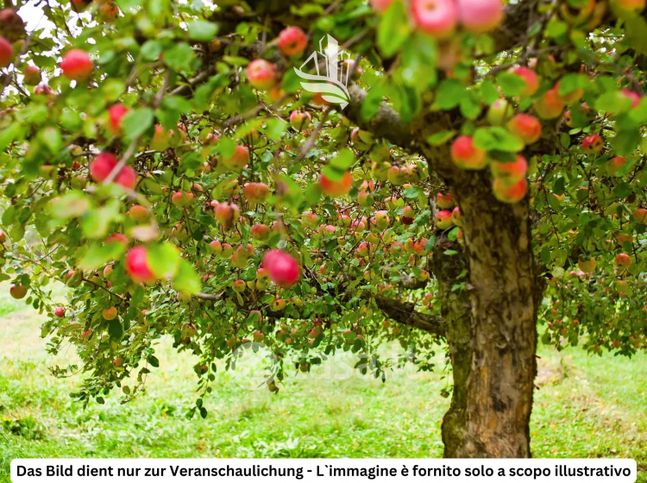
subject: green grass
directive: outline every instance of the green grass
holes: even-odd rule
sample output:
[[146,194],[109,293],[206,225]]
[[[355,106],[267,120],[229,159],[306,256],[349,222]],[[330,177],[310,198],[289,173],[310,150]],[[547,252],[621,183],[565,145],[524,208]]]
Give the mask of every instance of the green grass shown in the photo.
[[[93,404],[85,410],[67,396],[80,379],[54,379],[46,368],[54,361],[44,352],[44,343],[39,337],[39,317],[20,302],[1,299],[0,308],[0,482],[7,482],[10,460],[21,457],[437,457],[443,453],[439,424],[449,402],[439,394],[448,385],[447,373],[419,374],[412,367],[394,372],[385,383],[348,371],[342,379],[330,378],[353,360],[341,354],[311,374],[291,376],[277,396],[264,389],[256,390],[253,366],[241,374],[219,373],[214,394],[205,403],[211,412],[207,419],[186,420],[182,415],[195,399],[192,363],[187,355],[174,353],[166,342],[159,347],[161,366],[149,380],[147,393],[123,406],[113,396],[103,405]],[[630,457],[638,460],[644,474],[647,469],[647,386],[643,383],[647,357],[643,354],[630,360],[611,357],[592,357],[575,348],[561,353],[542,347],[532,426],[533,450],[536,457]],[[638,481],[647,482],[643,474]]]

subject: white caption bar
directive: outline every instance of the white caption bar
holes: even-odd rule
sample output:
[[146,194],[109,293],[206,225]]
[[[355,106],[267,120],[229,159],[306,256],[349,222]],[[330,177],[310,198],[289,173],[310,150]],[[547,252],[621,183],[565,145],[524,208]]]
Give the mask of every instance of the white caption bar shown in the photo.
[[90,483],[181,482],[194,483],[201,482],[245,483],[251,481],[276,482],[303,482],[310,483],[363,481],[380,483],[415,482],[452,483],[463,482],[583,482],[634,483],[637,477],[637,466],[635,460],[623,459],[540,459],[532,460],[510,459],[471,460],[411,459],[124,459],[16,459],[11,462],[11,479],[13,483]]

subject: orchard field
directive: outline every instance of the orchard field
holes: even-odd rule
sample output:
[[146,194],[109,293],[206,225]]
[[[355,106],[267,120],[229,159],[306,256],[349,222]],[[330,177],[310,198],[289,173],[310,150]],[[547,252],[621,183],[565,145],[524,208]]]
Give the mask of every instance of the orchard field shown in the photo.
[[[350,356],[338,355],[309,375],[292,376],[278,395],[254,386],[253,372],[219,373],[215,392],[209,398],[210,415],[205,419],[185,419],[184,414],[194,400],[195,381],[186,356],[177,354],[166,341],[159,346],[161,369],[152,374],[148,391],[129,404],[121,405],[115,396],[102,405],[93,403],[85,410],[68,397],[80,380],[75,377],[63,380],[52,377],[47,368],[54,360],[45,353],[43,342],[38,336],[41,318],[20,302],[4,296],[0,302],[0,483],[9,483],[8,471],[11,458],[26,457],[442,457],[440,421],[450,402],[440,395],[451,383],[446,370],[419,374],[412,366],[392,372],[385,383],[349,370]],[[635,457],[642,473],[637,482],[647,482],[647,420],[643,409],[647,406],[647,388],[642,383],[647,356],[639,354],[629,361],[611,356],[590,357],[577,347],[560,352],[541,346],[535,407],[531,427],[532,442],[536,457]],[[65,357],[74,359],[69,351]]]

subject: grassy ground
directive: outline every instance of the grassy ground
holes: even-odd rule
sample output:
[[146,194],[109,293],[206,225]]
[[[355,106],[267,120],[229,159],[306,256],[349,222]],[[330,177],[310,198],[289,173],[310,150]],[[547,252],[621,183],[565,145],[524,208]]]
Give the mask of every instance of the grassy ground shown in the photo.
[[[11,459],[19,457],[369,457],[439,457],[442,453],[439,422],[449,402],[439,394],[448,385],[447,374],[418,374],[410,368],[394,373],[385,384],[352,372],[342,380],[325,377],[346,365],[345,355],[339,356],[313,374],[293,376],[277,396],[264,390],[251,390],[253,376],[237,377],[221,372],[215,393],[207,402],[211,415],[206,419],[187,420],[182,416],[195,398],[190,360],[163,344],[160,369],[150,380],[147,393],[126,406],[113,399],[84,410],[67,396],[79,379],[56,380],[48,373],[47,364],[51,363],[39,338],[39,318],[21,303],[8,299],[0,299],[0,483],[8,482],[8,470]],[[542,347],[532,426],[533,448],[536,457],[629,457],[637,459],[642,469],[638,482],[647,482],[647,386],[645,382],[646,354],[632,360],[590,357],[575,348],[561,353]]]

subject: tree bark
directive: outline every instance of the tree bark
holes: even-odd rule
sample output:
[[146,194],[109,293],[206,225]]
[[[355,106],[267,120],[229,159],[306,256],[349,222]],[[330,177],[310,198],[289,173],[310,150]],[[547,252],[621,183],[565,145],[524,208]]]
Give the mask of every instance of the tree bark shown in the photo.
[[[470,347],[457,362],[454,393],[457,404],[465,405],[464,414],[450,409],[443,428],[447,457],[531,457],[529,423],[532,406],[534,380],[536,373],[536,319],[541,290],[538,286],[531,246],[529,209],[527,201],[512,205],[503,204],[494,199],[487,176],[483,173],[466,173],[460,177],[460,185],[451,186],[461,208],[464,224],[465,248],[468,272],[468,290],[471,309]],[[465,376],[465,362],[462,357],[471,357],[468,374]],[[460,334],[459,344],[463,341],[464,334]]]

